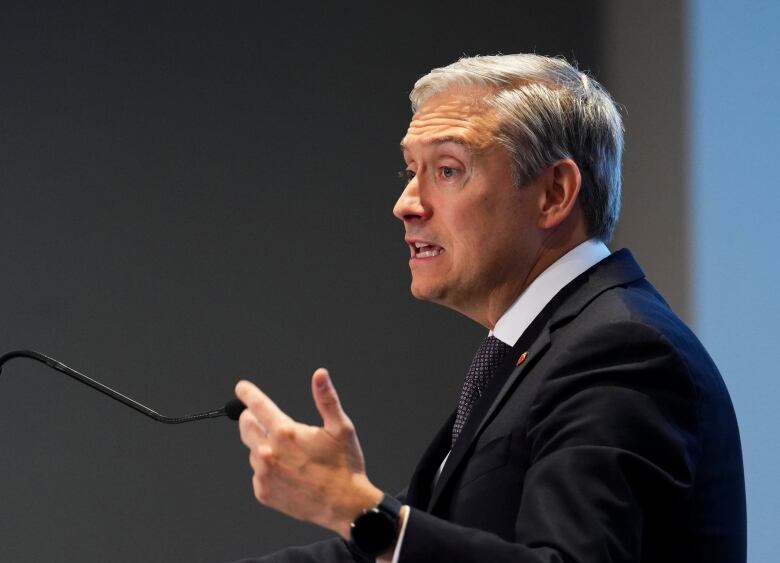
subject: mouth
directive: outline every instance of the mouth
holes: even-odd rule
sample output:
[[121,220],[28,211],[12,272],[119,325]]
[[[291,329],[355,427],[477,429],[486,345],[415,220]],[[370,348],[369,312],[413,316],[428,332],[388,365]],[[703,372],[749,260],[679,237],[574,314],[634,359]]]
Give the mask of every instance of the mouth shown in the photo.
[[443,247],[430,242],[424,241],[407,240],[407,243],[410,249],[412,259],[422,259],[433,258],[439,255],[445,251]]

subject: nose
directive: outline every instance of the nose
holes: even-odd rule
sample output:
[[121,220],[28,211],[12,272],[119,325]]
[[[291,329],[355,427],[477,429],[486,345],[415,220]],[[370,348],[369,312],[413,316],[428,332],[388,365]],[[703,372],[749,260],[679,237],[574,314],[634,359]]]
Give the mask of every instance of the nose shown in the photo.
[[397,201],[393,209],[394,216],[400,220],[405,221],[411,220],[417,218],[427,218],[428,213],[426,204],[425,206],[421,194],[419,176],[414,176],[407,184]]

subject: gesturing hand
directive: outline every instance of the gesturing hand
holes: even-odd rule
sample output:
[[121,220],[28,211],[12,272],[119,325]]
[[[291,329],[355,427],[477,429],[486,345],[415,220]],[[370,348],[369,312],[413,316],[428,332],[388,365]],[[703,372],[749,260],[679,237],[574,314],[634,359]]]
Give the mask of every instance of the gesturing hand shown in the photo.
[[312,379],[312,392],[314,401],[323,421],[323,427],[310,426],[296,422],[277,407],[269,397],[249,381],[240,381],[235,388],[236,396],[248,407],[239,418],[241,440],[250,449],[249,460],[254,472],[252,481],[255,496],[259,502],[298,519],[309,521],[336,532],[346,539],[349,535],[350,523],[363,509],[376,505],[381,499],[384,493],[370,483],[366,475],[363,455],[352,422],[344,412],[327,371],[321,368],[314,372]]

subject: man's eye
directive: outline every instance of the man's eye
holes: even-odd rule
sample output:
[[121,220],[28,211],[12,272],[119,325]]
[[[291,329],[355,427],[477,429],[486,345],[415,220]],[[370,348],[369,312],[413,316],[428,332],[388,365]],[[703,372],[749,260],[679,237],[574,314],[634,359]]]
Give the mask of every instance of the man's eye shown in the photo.
[[455,168],[445,166],[440,168],[440,172],[442,177],[445,179],[451,179],[455,177],[456,172]]
[[415,176],[415,172],[411,170],[405,169],[407,170],[402,170],[398,172],[398,176],[400,180],[401,180],[403,184],[408,184]]

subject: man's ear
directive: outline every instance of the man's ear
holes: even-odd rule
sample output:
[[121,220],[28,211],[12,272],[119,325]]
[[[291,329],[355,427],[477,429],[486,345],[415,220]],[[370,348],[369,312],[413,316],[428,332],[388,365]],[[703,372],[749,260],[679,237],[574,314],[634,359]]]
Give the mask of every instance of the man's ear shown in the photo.
[[572,159],[561,159],[549,166],[542,174],[543,184],[542,203],[537,226],[542,229],[552,229],[564,222],[572,213],[575,208],[581,184],[581,175],[578,167]]

